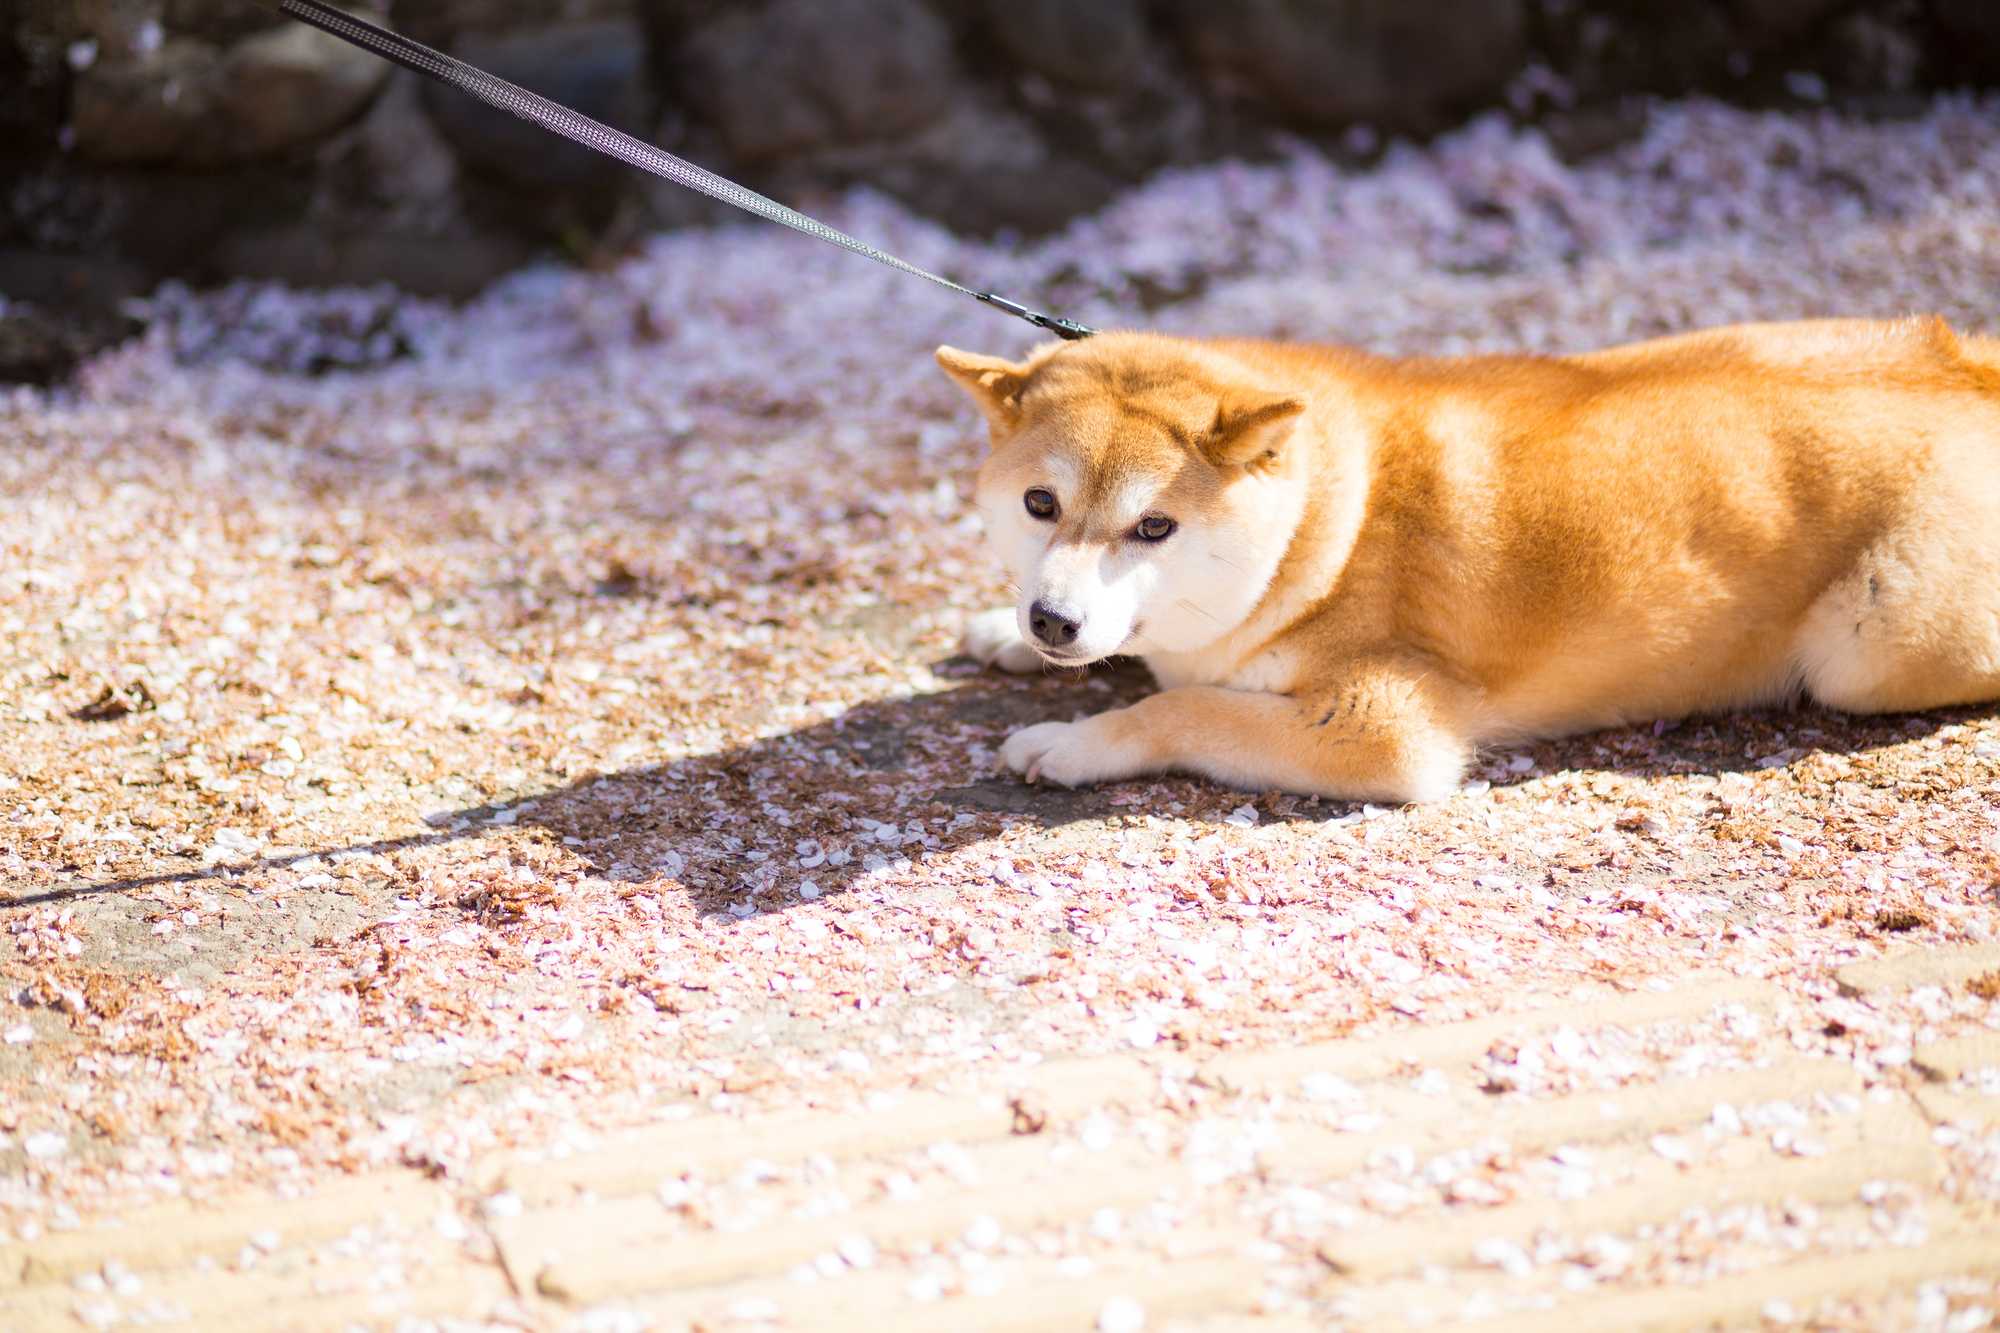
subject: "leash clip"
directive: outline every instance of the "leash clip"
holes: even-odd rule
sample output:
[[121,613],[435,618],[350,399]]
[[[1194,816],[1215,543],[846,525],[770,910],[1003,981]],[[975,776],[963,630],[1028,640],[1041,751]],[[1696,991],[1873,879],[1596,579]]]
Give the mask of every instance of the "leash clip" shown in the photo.
[[1046,330],[1067,341],[1074,341],[1094,335],[1098,331],[1072,320],[1041,314],[993,293],[974,293],[976,299]]

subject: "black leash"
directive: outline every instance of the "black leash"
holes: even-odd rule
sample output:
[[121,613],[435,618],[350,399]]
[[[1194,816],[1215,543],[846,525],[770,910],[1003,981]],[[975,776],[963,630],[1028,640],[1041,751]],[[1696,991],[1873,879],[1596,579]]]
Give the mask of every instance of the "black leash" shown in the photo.
[[992,293],[978,292],[907,263],[646,142],[360,18],[321,0],[252,0],[260,6],[295,19],[587,147],[731,205],[975,299],[1071,341],[1092,335],[1096,331],[1073,321],[1042,314]]

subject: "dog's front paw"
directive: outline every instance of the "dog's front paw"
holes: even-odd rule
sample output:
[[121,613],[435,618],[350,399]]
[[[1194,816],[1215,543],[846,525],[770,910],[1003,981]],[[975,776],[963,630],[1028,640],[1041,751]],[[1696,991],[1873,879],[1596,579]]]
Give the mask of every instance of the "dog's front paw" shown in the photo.
[[980,662],[1012,674],[1031,674],[1043,670],[1043,660],[1021,637],[1015,612],[1010,608],[1001,608],[975,615],[968,621],[960,642],[960,652]]
[[1040,780],[1072,787],[1129,776],[1112,747],[1092,735],[1091,720],[1076,722],[1050,722],[1033,725],[1009,735],[999,751],[1001,766],[1023,774],[1028,782]]

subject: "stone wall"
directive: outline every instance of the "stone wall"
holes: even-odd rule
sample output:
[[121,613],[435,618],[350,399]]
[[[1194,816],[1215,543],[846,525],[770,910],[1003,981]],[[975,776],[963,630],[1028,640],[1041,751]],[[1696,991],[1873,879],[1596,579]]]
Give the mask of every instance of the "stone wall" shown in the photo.
[[[1756,105],[1836,105],[1865,116],[1907,113],[1937,87],[2000,81],[2000,5],[1988,0],[386,0],[392,26],[776,195],[797,201],[855,182],[870,182],[960,230],[1039,234],[1099,205],[1121,186],[1170,164],[1273,152],[1283,136],[1309,137],[1347,160],[1366,160],[1392,135],[1430,135],[1488,107],[1543,124],[1560,153],[1586,157],[1638,132],[1645,94],[1699,91]],[[704,223],[717,209],[239,0],[0,0],[0,294],[0,376],[47,379],[82,349],[120,332],[115,300],[172,276],[203,283],[250,275],[304,284],[394,282],[419,292],[464,296],[537,252],[557,249],[581,264],[608,262],[648,229]]]

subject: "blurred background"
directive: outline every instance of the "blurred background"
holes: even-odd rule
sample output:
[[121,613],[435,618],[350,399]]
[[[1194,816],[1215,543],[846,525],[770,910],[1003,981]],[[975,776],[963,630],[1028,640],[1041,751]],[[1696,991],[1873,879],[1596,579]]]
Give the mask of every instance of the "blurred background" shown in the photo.
[[[1028,238],[1057,229],[1161,168],[1225,158],[1268,159],[1303,139],[1347,165],[1365,165],[1396,138],[1430,136],[1487,111],[1539,126],[1565,161],[1582,161],[1643,132],[1648,98],[1699,94],[1751,106],[1885,118],[1920,114],[1936,89],[2000,84],[2000,1],[1972,0],[393,0],[375,19],[809,211],[832,193],[866,183],[964,234]],[[0,381],[54,383],[83,356],[135,330],[120,303],[172,278],[201,286],[246,277],[310,286],[388,283],[421,295],[461,298],[536,257],[607,266],[650,232],[722,221],[721,207],[626,169],[240,0],[0,0]]]

